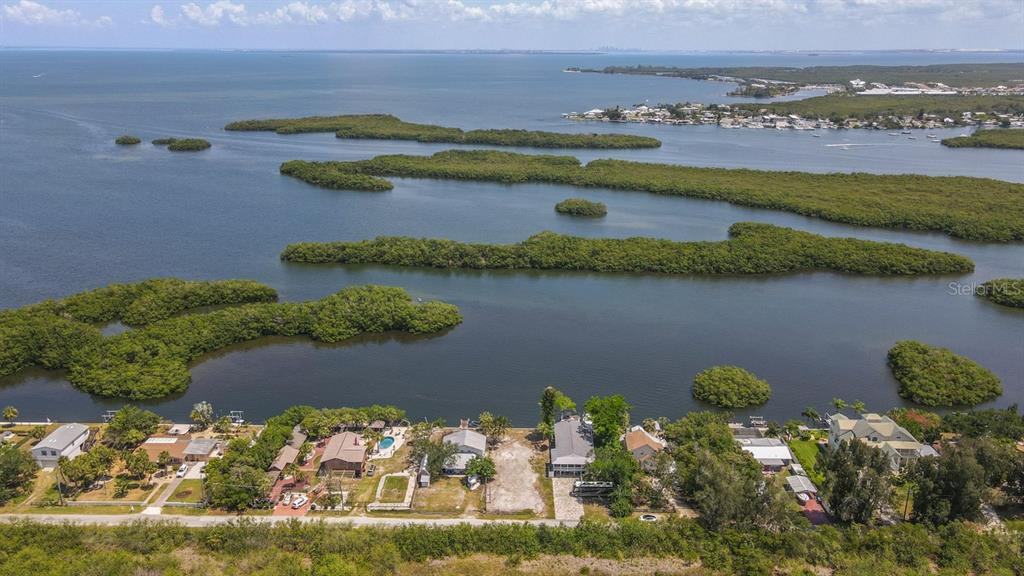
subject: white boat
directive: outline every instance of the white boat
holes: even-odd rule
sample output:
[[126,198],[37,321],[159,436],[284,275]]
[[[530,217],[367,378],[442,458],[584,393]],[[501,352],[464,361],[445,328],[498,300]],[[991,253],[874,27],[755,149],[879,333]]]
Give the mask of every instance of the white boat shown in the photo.
[[911,134],[911,131],[909,130],[904,130],[900,133],[906,135],[907,135]]
[[912,136],[908,136],[908,139],[911,140],[916,140],[916,137]]
[[899,133],[893,132],[887,134],[890,136],[899,136]]

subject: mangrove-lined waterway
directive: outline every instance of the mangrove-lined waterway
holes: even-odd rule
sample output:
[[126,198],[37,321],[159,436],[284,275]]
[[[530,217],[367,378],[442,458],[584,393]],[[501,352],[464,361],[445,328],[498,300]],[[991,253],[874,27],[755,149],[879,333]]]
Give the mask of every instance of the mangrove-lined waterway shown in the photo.
[[[1024,182],[1024,169],[1017,151],[947,148],[930,142],[866,131],[791,132],[573,123],[559,118],[562,111],[641,101],[727,101],[728,83],[563,73],[564,66],[628,63],[789,65],[808,59],[799,55],[423,55],[1,51],[0,70],[0,307],[14,307],[107,284],[163,276],[200,279],[251,278],[275,287],[285,301],[317,299],[354,283],[401,285],[416,297],[458,304],[465,322],[441,337],[373,336],[334,346],[299,339],[266,339],[217,352],[192,368],[193,382],[184,395],[151,403],[162,415],[184,417],[194,401],[209,400],[219,410],[239,409],[257,420],[295,403],[330,405],[398,404],[414,415],[455,418],[488,409],[528,426],[536,420],[536,392],[553,383],[575,397],[621,392],[635,405],[635,415],[677,415],[700,405],[689,396],[692,375],[714,364],[740,364],[772,383],[772,401],[751,412],[782,418],[839,396],[881,410],[901,404],[884,353],[898,339],[914,339],[949,347],[988,366],[1002,379],[1005,392],[992,406],[1024,401],[1024,313],[964,294],[963,286],[997,277],[1024,276],[1024,245],[964,243],[944,236],[851,227],[784,213],[705,201],[599,189],[583,190],[556,186],[394,179],[394,191],[377,193],[326,191],[277,173],[285,160],[360,159],[388,153],[429,154],[452,145],[336,139],[332,134],[224,133],[223,125],[243,118],[382,112],[409,120],[471,129],[506,127],[558,131],[615,131],[657,137],[664,145],[656,150],[566,150],[583,160],[610,157],[696,165],[795,170],[973,175]],[[731,223],[760,221],[827,235],[845,235],[955,252],[975,260],[975,273],[951,277],[881,278],[818,273],[771,277],[711,278],[546,272],[448,271],[370,266],[313,266],[281,262],[277,254],[291,242],[357,240],[383,235],[443,237],[470,242],[513,243],[543,230],[590,237],[650,236],[678,240],[724,240]],[[24,418],[91,419],[121,403],[76,391],[57,373],[31,370],[0,380],[0,405],[16,405]],[[981,58],[970,54],[821,55],[814,63],[928,63]],[[572,195],[606,203],[607,218],[580,220],[556,214],[553,204]],[[174,136],[207,138],[214,147],[191,155],[168,154],[149,140]],[[139,146],[117,147],[113,138],[126,132],[143,138]]]

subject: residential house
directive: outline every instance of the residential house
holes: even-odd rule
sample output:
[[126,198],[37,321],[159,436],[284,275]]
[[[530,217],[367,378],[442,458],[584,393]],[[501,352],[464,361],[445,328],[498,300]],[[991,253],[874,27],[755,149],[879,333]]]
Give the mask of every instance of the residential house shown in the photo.
[[170,464],[175,465],[181,464],[184,460],[184,452],[190,442],[189,435],[178,436],[152,436],[146,439],[140,446],[146,453],[150,462],[157,463],[161,453],[166,452],[170,458]]
[[780,471],[794,461],[794,457],[784,442],[777,438],[740,438],[736,440],[742,450],[747,452],[761,465],[764,472],[776,472]]
[[460,475],[465,474],[467,465],[473,458],[486,455],[486,436],[478,432],[467,429],[461,429],[444,436],[442,442],[457,446],[457,451],[451,459],[446,462],[442,472],[448,475]]
[[295,462],[299,453],[299,449],[289,444],[287,444],[281,448],[270,467],[269,471],[282,472],[289,465]]
[[585,422],[579,417],[574,415],[558,421],[554,426],[554,440],[549,452],[549,461],[547,473],[549,477],[564,476],[581,477],[587,465],[595,460],[593,437],[593,432],[589,424]]
[[89,440],[90,431],[87,426],[77,423],[70,423],[59,427],[41,440],[32,449],[32,455],[38,465],[42,468],[52,468],[56,466],[60,458],[64,457],[72,460],[81,454],[84,449],[83,445]]
[[357,476],[362,476],[367,458],[367,444],[360,435],[350,431],[344,431],[331,437],[324,450],[321,460],[321,467],[327,470],[336,471],[351,471]]
[[194,438],[190,440],[183,453],[185,462],[205,462],[218,456],[220,442],[215,439],[209,438]]
[[626,450],[630,452],[640,465],[642,469],[647,472],[651,472],[655,469],[657,460],[655,456],[667,447],[665,442],[649,433],[641,426],[637,425],[629,429],[623,437],[623,442]]
[[871,413],[865,413],[859,418],[851,418],[839,413],[829,417],[829,447],[836,450],[843,441],[858,440],[882,450],[890,460],[890,466],[895,473],[917,458],[938,455],[932,447],[919,442],[904,428],[887,416]]

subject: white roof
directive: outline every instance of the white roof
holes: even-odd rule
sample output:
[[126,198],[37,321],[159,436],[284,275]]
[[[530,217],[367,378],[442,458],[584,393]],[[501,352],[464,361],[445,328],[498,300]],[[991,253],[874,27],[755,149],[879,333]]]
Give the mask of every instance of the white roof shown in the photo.
[[460,451],[467,448],[482,451],[486,451],[486,438],[483,434],[467,429],[462,429],[448,434],[443,437],[443,442],[453,444],[459,447]]
[[741,448],[751,454],[755,460],[762,461],[791,461],[794,459],[788,447],[780,441],[773,439],[738,439]]
[[444,469],[449,470],[464,470],[472,459],[476,457],[476,455],[468,453],[456,453],[451,459],[446,462]]
[[143,444],[174,444],[179,441],[177,438],[165,437],[150,437],[145,440]]

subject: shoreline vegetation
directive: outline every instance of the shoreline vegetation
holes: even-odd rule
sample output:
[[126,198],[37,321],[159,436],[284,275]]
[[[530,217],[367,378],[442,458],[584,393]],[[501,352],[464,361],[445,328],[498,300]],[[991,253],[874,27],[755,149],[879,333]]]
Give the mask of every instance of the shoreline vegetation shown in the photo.
[[696,520],[669,516],[656,523],[629,519],[617,522],[586,520],[576,526],[541,526],[510,522],[483,525],[367,527],[322,523],[270,523],[246,518],[214,527],[186,527],[168,520],[140,521],[123,526],[68,524],[53,527],[27,518],[0,524],[0,566],[7,574],[136,576],[140,574],[203,574],[214,576],[237,574],[295,576],[406,575],[546,576],[569,573],[566,559],[580,561],[579,574],[612,574],[621,565],[624,574],[656,573],[642,567],[667,565],[673,574],[696,576],[706,574],[753,576],[772,574],[894,574],[1010,574],[1021,567],[1021,539],[1013,530],[1009,534],[980,530],[972,523],[957,521],[937,526],[904,523],[872,527],[869,533],[859,524],[817,528],[803,524],[780,530],[731,526],[707,529]]
[[196,138],[160,138],[152,141],[152,144],[158,146],[167,146],[168,151],[201,151],[211,148],[210,142],[204,139]]
[[944,139],[940,142],[945,146],[953,148],[961,148],[970,147],[1024,150],[1024,129],[986,129],[976,131],[970,135]]
[[676,242],[651,238],[595,239],[560,235],[552,232],[543,232],[517,244],[472,244],[449,240],[402,237],[379,237],[372,240],[352,242],[301,243],[288,245],[280,256],[282,260],[301,263],[368,264],[456,269],[553,270],[634,273],[713,275],[777,274],[810,271],[826,271],[870,275],[960,274],[973,271],[973,263],[967,258],[954,254],[914,248],[905,245],[844,238],[831,238],[767,224],[737,223],[729,228],[729,240],[716,242]]
[[573,72],[660,76],[700,80],[763,81],[791,83],[799,85],[845,85],[855,79],[861,79],[867,83],[881,83],[889,85],[905,83],[932,84],[942,84],[952,87],[967,88],[974,87],[993,88],[1003,85],[1010,85],[1024,77],[1024,63],[971,63],[965,64],[908,65],[887,66],[869,65],[791,67],[712,67],[686,68],[666,66],[610,66],[598,69],[574,67],[566,69]]
[[142,140],[135,136],[129,135],[120,135],[115,140],[115,144],[123,146],[128,146],[140,144]]
[[583,165],[573,156],[534,155],[497,151],[449,150],[428,156],[384,155],[367,160],[314,162],[295,160],[282,164],[282,172],[310,183],[343,181],[350,175],[487,181],[509,184],[532,182],[637,191],[723,201],[742,206],[780,210],[836,222],[872,227],[939,232],[963,239],[993,242],[1024,241],[1024,185],[984,178],[829,173],[825,174],[693,167],[615,160],[595,160]]
[[607,208],[604,203],[591,201],[581,198],[569,198],[556,204],[555,207],[556,212],[570,216],[600,218],[607,215]]
[[[186,390],[191,380],[189,363],[204,354],[241,342],[272,335],[294,336],[303,335],[322,342],[337,342],[364,333],[400,331],[416,334],[437,333],[462,322],[457,307],[439,302],[414,303],[402,288],[371,286],[349,287],[315,302],[277,303],[274,289],[252,281],[189,282],[176,279],[156,279],[133,284],[119,284],[15,309],[0,311],[0,375],[7,375],[29,366],[68,370],[68,381],[77,388],[96,395],[140,399],[157,398]],[[137,328],[111,337],[104,337],[96,325],[119,321]],[[189,309],[225,305],[229,307],[208,312],[180,315]]]
[[995,279],[984,282],[975,293],[975,294],[992,302],[1003,306],[1019,308],[1024,308],[1024,278],[1003,278],[999,279]]
[[394,116],[386,114],[319,116],[288,119],[264,119],[236,121],[226,125],[224,129],[230,131],[270,131],[282,134],[333,132],[338,139],[408,140],[426,143],[443,143],[544,148],[619,149],[656,148],[661,146],[661,142],[655,138],[622,134],[580,134],[514,129],[487,129],[464,131],[459,128],[405,122]]
[[994,399],[1002,394],[1003,390],[998,377],[975,361],[946,349],[911,340],[905,340],[896,343],[888,353],[888,362],[894,376],[900,385],[899,395],[922,405],[944,407],[971,406]]

